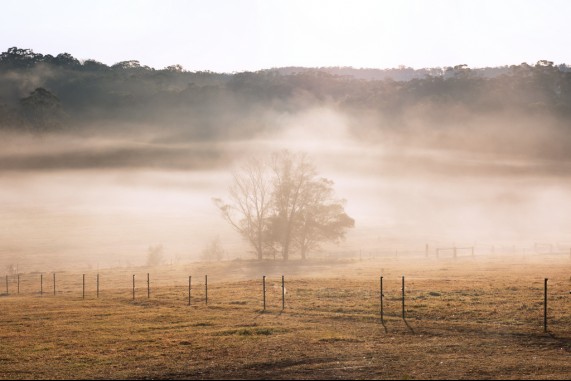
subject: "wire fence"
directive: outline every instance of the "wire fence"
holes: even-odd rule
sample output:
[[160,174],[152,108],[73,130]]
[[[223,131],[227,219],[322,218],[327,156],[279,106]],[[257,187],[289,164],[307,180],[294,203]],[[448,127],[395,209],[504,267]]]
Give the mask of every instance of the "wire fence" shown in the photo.
[[380,277],[354,276],[315,278],[300,276],[258,276],[250,279],[234,280],[218,276],[194,275],[190,278],[177,269],[153,272],[115,269],[109,271],[80,273],[76,272],[34,273],[5,275],[3,297],[64,298],[87,302],[99,299],[123,301],[152,301],[163,306],[203,306],[262,311],[286,310],[292,313],[321,316],[325,314],[356,319],[398,319],[443,321],[449,324],[459,323],[492,324],[505,327],[536,327],[547,331],[547,320],[550,326],[571,327],[571,297],[569,286],[571,279],[557,278],[546,280],[540,277],[522,279],[515,282],[506,277],[467,278],[401,277],[383,277],[381,286]]

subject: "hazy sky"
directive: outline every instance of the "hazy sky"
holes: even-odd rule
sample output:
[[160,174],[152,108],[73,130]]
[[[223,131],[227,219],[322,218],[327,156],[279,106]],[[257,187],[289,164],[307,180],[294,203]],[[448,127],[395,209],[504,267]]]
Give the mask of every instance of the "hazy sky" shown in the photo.
[[133,59],[151,67],[160,68],[179,63],[189,70],[206,70],[230,72],[285,66],[343,66],[384,68],[404,65],[417,68],[466,64],[472,67],[495,66],[548,59],[558,63],[571,63],[571,23],[567,21],[571,11],[571,0],[504,0],[498,1],[430,0],[346,0],[204,0],[99,0],[95,1],[59,0],[2,0],[0,4],[2,19],[0,26],[0,49],[4,51],[13,46],[32,49],[37,53],[52,54],[67,52],[80,59],[92,58],[107,64]]

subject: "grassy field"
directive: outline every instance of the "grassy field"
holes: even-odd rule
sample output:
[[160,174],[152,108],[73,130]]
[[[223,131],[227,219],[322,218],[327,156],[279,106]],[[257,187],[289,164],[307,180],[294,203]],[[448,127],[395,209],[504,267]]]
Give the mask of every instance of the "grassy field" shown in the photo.
[[[568,379],[571,373],[571,259],[563,256],[514,257],[506,261],[497,256],[484,258],[395,258],[327,263],[319,260],[292,263],[236,261],[213,264],[204,263],[152,269],[109,269],[100,271],[100,296],[96,299],[95,272],[86,273],[86,295],[82,297],[82,272],[57,272],[55,296],[52,273],[44,274],[43,295],[39,293],[39,274],[21,274],[19,295],[15,276],[9,278],[9,294],[0,297],[0,379],[97,379],[108,378],[241,379],[245,378],[302,379],[437,379],[441,378]],[[543,278],[549,278],[549,333],[543,333]],[[379,276],[384,275],[384,323],[379,319]],[[401,277],[406,276],[406,320],[402,320]],[[262,311],[262,274],[267,275],[267,310]],[[286,309],[281,309],[281,274],[286,276]],[[146,272],[151,274],[151,296],[147,297]],[[188,306],[188,275],[192,277],[191,306]],[[208,274],[208,306],[205,302],[204,274]],[[132,274],[136,279],[136,296],[132,297]]]

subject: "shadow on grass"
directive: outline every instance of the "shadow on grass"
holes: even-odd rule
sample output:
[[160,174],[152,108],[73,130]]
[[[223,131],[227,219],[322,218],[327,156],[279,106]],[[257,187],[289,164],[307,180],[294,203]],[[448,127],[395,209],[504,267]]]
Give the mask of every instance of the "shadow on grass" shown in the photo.
[[411,327],[406,319],[403,319],[403,321],[407,327],[411,332],[411,333],[415,334],[415,332],[413,328]]
[[278,312],[273,311],[269,310],[258,310],[255,315],[254,320],[259,318],[262,316],[267,315],[271,315],[280,316],[285,313],[285,310],[281,310]]
[[388,330],[384,320],[382,318],[381,320],[381,325],[383,326],[385,333],[388,333]]
[[552,339],[556,341],[558,346],[559,346],[563,349],[568,352],[571,352],[571,338],[567,337],[559,337],[555,335],[555,334],[551,332],[547,332],[547,335]]

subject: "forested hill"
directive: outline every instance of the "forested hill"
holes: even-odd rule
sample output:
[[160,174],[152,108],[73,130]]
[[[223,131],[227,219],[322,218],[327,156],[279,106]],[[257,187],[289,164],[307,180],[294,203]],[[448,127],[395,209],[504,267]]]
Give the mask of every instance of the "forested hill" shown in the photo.
[[182,131],[190,138],[213,139],[224,137],[248,137],[272,127],[271,119],[263,116],[269,111],[284,114],[317,107],[332,107],[349,115],[374,115],[383,121],[366,128],[394,128],[410,122],[410,115],[414,112],[414,119],[448,125],[459,124],[475,115],[548,115],[559,120],[567,120],[571,115],[571,72],[569,66],[544,60],[532,65],[524,64],[492,68],[472,69],[464,65],[442,68],[413,69],[404,67],[396,69],[310,68],[281,68],[239,73],[190,72],[177,65],[158,70],[142,65],[137,61],[125,61],[109,66],[94,60],[81,61],[66,53],[55,56],[38,54],[29,49],[11,48],[0,54],[0,129],[28,131],[77,130],[99,128],[106,130],[128,129],[132,131],[149,127]]

